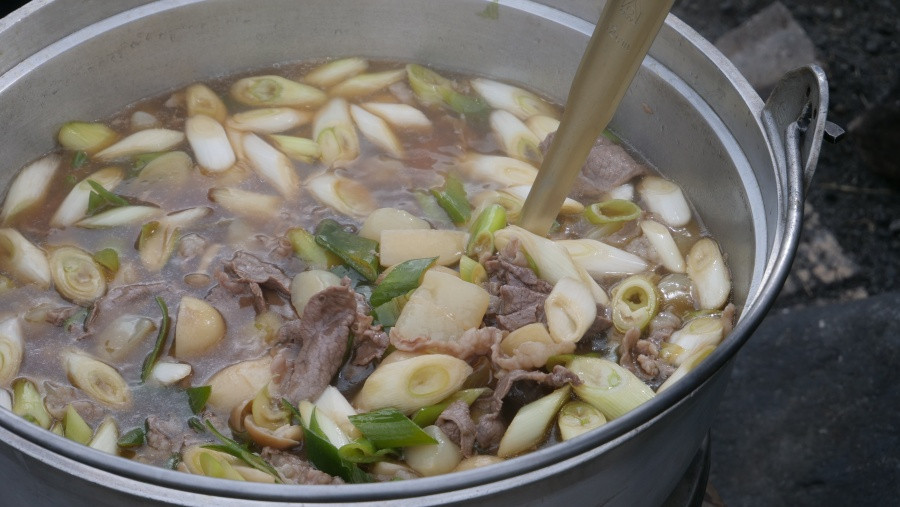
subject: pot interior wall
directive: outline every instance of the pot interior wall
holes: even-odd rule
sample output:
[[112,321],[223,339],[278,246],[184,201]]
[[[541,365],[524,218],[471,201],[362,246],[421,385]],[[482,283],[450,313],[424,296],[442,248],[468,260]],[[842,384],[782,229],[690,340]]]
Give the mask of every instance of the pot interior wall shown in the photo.
[[[54,147],[54,133],[62,122],[72,119],[94,120],[144,97],[161,94],[194,81],[294,60],[352,55],[413,60],[517,82],[555,98],[564,99],[591,27],[579,22],[573,31],[556,19],[546,19],[547,8],[527,2],[503,10],[497,20],[479,16],[484,3],[475,0],[458,2],[394,0],[371,2],[316,0],[272,0],[254,5],[239,0],[155,2],[97,24],[65,38],[0,78],[0,138],[15,140],[4,144],[8,169],[0,177],[3,187],[15,169]],[[649,57],[626,95],[611,126],[662,171],[681,185],[728,256],[734,279],[735,299],[739,305],[745,301],[752,282],[759,277],[758,252],[754,235],[766,226],[750,212],[756,186],[738,166],[747,164],[743,153],[706,103],[675,74]]]

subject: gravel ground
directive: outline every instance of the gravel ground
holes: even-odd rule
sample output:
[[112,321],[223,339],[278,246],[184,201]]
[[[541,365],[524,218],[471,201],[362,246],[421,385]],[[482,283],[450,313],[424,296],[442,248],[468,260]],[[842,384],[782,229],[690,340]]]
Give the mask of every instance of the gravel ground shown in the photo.
[[[861,132],[852,129],[840,144],[823,146],[815,178],[807,199],[807,217],[803,240],[807,249],[798,255],[793,274],[776,306],[783,307],[831,303],[900,289],[900,174],[893,180],[874,171],[859,149],[862,141]],[[783,2],[814,44],[818,58],[829,79],[830,96],[829,119],[846,128],[864,115],[882,110],[886,102],[896,98],[900,82],[900,2],[893,0],[793,0]],[[709,40],[714,41],[770,4],[771,0],[678,0],[672,11]],[[821,230],[831,232],[837,245],[822,245]],[[819,256],[836,253],[839,258],[823,268]],[[893,122],[895,133],[900,119],[895,116]],[[874,155],[889,158],[888,152]]]

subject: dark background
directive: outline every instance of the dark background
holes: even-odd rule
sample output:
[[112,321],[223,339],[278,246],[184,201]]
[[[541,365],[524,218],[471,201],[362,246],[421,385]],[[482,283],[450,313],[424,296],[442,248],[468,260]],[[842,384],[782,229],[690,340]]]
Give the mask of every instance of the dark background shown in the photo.
[[[732,505],[852,505],[895,504],[900,494],[900,395],[896,389],[900,359],[900,187],[895,151],[900,145],[898,118],[900,90],[900,3],[896,0],[792,0],[783,3],[814,44],[818,63],[824,67],[830,83],[829,119],[851,130],[840,144],[823,146],[815,179],[809,193],[801,245],[790,276],[772,311],[735,361],[733,377],[713,428],[710,503]],[[678,0],[672,11],[712,42],[772,3],[767,0]],[[25,2],[7,1],[0,5],[1,17]]]

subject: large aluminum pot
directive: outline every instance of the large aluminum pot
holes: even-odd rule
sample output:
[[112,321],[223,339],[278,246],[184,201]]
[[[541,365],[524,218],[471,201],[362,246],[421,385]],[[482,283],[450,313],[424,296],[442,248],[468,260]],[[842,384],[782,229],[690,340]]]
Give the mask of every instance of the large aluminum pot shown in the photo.
[[[3,496],[4,505],[133,505],[160,502],[203,505],[233,505],[249,498],[265,505],[293,501],[426,505],[452,502],[529,505],[573,502],[636,506],[662,503],[706,436],[729,375],[730,361],[762,318],[785,278],[797,242],[804,186],[815,167],[827,104],[827,88],[822,72],[813,67],[790,73],[765,104],[725,58],[682,22],[670,15],[612,122],[613,129],[682,186],[725,252],[733,273],[735,300],[743,313],[732,335],[693,374],[652,401],[589,435],[484,469],[413,481],[333,487],[246,484],[178,473],[103,454],[44,431],[0,409],[0,465],[6,486]],[[199,79],[310,57],[353,55],[410,59],[521,83],[563,100],[600,8],[591,0],[500,1],[498,19],[479,15],[490,0],[273,0],[254,2],[243,0],[121,0],[114,2],[75,0],[36,0],[0,21],[0,132],[4,165],[0,187],[6,187],[13,170],[52,148],[54,131],[64,120],[99,118],[139,98],[159,94]]]

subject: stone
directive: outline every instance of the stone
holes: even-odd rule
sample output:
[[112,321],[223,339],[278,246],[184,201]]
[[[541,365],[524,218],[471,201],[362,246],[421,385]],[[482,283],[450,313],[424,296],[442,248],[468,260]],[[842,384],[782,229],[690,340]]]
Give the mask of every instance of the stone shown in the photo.
[[798,67],[816,62],[815,47],[807,34],[781,2],[775,2],[757,13],[745,22],[721,36],[715,43],[717,48],[730,59],[762,97],[766,97],[781,77],[787,72]]

